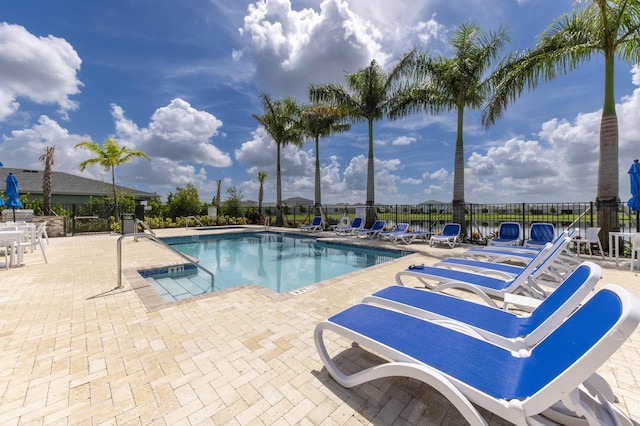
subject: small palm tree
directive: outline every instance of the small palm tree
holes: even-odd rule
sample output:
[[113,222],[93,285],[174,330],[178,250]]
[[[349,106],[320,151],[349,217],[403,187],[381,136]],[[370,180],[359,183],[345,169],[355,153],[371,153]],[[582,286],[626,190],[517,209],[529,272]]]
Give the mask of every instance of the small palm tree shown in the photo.
[[281,185],[281,148],[289,144],[293,144],[300,147],[302,143],[302,132],[299,120],[300,108],[292,98],[288,97],[283,100],[272,100],[269,95],[262,93],[261,98],[263,105],[264,111],[263,115],[259,116],[254,114],[253,116],[273,139],[277,148],[276,179],[276,189],[277,193],[276,210],[276,226],[284,226]]
[[221,214],[220,208],[221,188],[221,184],[222,180],[219,179],[216,181],[217,185],[217,189],[215,202],[216,204],[216,210],[218,215]]
[[[619,182],[618,125],[615,107],[614,80],[614,66],[616,57],[630,64],[640,63],[640,3],[636,0],[587,0],[585,6],[564,14],[554,21],[550,27],[539,36],[537,45],[532,49],[514,54],[503,65],[492,101],[488,105],[483,116],[484,124],[491,124],[501,116],[509,103],[513,102],[525,89],[534,89],[542,81],[548,81],[577,68],[582,63],[597,55],[604,55],[604,100],[600,127],[599,154],[596,201],[598,226],[602,229],[603,235],[619,230],[618,206],[619,200]],[[604,238],[605,248],[608,244],[608,239]]]
[[117,219],[119,214],[117,191],[115,180],[115,167],[126,163],[137,157],[141,157],[152,160],[145,152],[131,150],[125,146],[119,146],[117,142],[112,138],[107,138],[101,147],[98,143],[87,141],[83,141],[75,145],[75,148],[85,148],[96,156],[80,163],[80,170],[84,171],[88,165],[98,165],[111,172],[112,184],[112,193],[114,200],[114,214]]
[[320,171],[319,148],[319,139],[337,133],[341,133],[350,130],[350,124],[344,123],[345,115],[343,110],[335,106],[318,104],[305,107],[303,111],[301,123],[303,128],[304,135],[315,143],[315,216],[320,215],[321,199],[321,184]]
[[55,146],[45,147],[44,153],[38,159],[44,164],[43,189],[43,215],[50,215],[51,211],[51,199],[53,187],[52,170],[54,163]]
[[480,109],[490,96],[492,77],[489,73],[490,69],[497,60],[509,38],[506,29],[502,28],[495,32],[484,33],[476,23],[464,23],[456,30],[451,40],[451,44],[454,50],[452,57],[432,57],[425,52],[417,56],[412,90],[407,91],[393,111],[391,116],[402,115],[415,109],[429,110],[434,113],[453,110],[457,111],[457,134],[454,160],[453,221],[461,225],[461,233],[466,234],[464,183],[464,147],[463,134],[464,112],[466,108]]
[[268,174],[264,171],[259,171],[261,172],[258,172],[257,176],[259,183],[258,205],[258,209],[260,216],[262,213],[263,191],[263,185],[265,180]]
[[340,107],[347,115],[352,122],[368,122],[369,145],[367,162],[366,227],[370,227],[377,218],[374,206],[375,202],[373,123],[388,115],[390,105],[398,95],[396,83],[400,80],[406,68],[411,62],[414,52],[412,51],[404,56],[389,73],[385,73],[376,61],[372,60],[369,66],[346,76],[346,88],[338,84],[330,83],[326,85],[310,85],[310,98],[312,102],[326,102]]

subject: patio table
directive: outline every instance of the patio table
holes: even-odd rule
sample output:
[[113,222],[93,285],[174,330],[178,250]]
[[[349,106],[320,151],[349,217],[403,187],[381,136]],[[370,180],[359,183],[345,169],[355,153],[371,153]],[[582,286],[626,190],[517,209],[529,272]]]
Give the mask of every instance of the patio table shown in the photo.
[[9,265],[18,265],[22,264],[23,254],[24,231],[16,230],[0,230],[0,244],[6,247],[12,247],[15,243],[15,248],[11,249]]

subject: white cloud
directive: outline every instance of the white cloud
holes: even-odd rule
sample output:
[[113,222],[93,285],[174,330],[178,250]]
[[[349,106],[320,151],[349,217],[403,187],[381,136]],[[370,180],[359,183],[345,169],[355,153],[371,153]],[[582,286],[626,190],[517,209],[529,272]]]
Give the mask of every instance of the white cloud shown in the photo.
[[390,56],[382,50],[381,43],[382,35],[376,28],[353,12],[346,1],[338,0],[325,0],[321,3],[319,13],[312,9],[292,10],[290,0],[262,0],[249,5],[248,12],[241,33],[249,39],[256,66],[258,86],[264,91],[274,92],[276,96],[292,95],[306,97],[306,91],[310,83],[322,83],[330,81],[342,81],[345,72],[352,72],[367,65],[373,58],[384,65]]
[[76,109],[78,104],[69,97],[80,92],[79,88],[82,84],[76,76],[82,61],[73,48],[66,40],[50,35],[46,37],[39,37],[29,33],[23,26],[4,23],[0,23],[0,69],[2,69],[2,78],[0,82],[0,121],[4,120],[19,109],[18,98],[25,98],[39,104],[58,104],[61,116],[66,119],[68,111]]
[[402,179],[401,182],[402,184],[413,185],[419,185],[423,183],[424,182],[420,179],[410,178],[405,178],[407,179]]
[[32,127],[20,130],[13,130],[9,136],[3,136],[3,142],[0,146],[0,157],[5,166],[19,168],[42,170],[43,166],[38,159],[43,154],[46,147],[55,146],[54,160],[55,159],[54,171],[68,171],[75,174],[80,174],[79,163],[84,159],[82,154],[74,149],[75,145],[83,140],[90,140],[88,136],[71,134],[54,120],[43,115],[38,120]]
[[222,122],[210,113],[197,110],[184,100],[174,99],[167,106],[159,108],[155,111],[147,128],[141,129],[124,115],[124,111],[118,105],[112,105],[112,115],[114,119],[118,137],[129,146],[135,147],[145,152],[152,157],[169,159],[173,161],[186,161],[213,167],[227,167],[231,165],[231,157],[212,144],[211,139],[218,134],[218,129],[222,126]]
[[392,145],[398,146],[403,145],[409,145],[417,141],[417,138],[413,137],[405,136],[400,136],[398,137],[392,141]]

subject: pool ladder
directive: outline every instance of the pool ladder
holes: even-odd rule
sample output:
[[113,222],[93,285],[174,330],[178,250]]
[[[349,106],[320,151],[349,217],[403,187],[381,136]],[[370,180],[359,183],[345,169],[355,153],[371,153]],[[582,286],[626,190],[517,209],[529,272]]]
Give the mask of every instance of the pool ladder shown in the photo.
[[176,250],[164,242],[160,240],[154,235],[146,233],[133,233],[124,234],[117,239],[117,268],[118,282],[117,289],[122,288],[122,240],[127,237],[133,237],[137,243],[139,237],[148,239],[168,249],[178,255],[189,263],[200,269],[211,277],[211,291],[213,292],[215,288],[214,285],[214,274],[206,268],[201,265],[188,256]]

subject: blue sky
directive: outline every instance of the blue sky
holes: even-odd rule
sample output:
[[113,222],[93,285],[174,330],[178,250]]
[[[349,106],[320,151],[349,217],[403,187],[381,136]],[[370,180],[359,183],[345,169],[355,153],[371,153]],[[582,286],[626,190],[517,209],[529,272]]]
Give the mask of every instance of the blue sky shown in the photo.
[[[107,2],[22,0],[3,3],[0,9],[0,161],[7,167],[43,169],[38,159],[46,146],[56,145],[55,170],[110,181],[109,174],[96,167],[81,173],[78,165],[90,155],[74,146],[82,140],[101,142],[110,136],[132,149],[144,150],[153,160],[140,159],[116,169],[117,183],[164,195],[191,182],[197,187],[202,201],[211,201],[220,178],[223,192],[233,184],[247,200],[257,200],[257,171],[266,171],[265,201],[275,201],[275,146],[251,115],[263,113],[258,94],[265,92],[278,99],[290,95],[305,103],[309,83],[343,82],[345,73],[357,71],[374,59],[387,67],[414,46],[446,56],[451,32],[463,22],[475,21],[486,31],[507,25],[512,39],[505,52],[533,47],[537,36],[559,15],[572,9],[573,0],[399,0],[299,0],[234,1],[212,0],[111,0]],[[599,129],[603,88],[603,59],[596,57],[580,69],[520,97],[499,122],[488,130],[480,126],[480,111],[467,111],[465,118],[465,196],[467,203],[587,201],[595,199]],[[378,121],[374,126],[376,169],[376,203],[413,204],[428,200],[451,201],[456,116],[418,114],[399,121]],[[366,125],[355,125],[350,132],[320,141],[323,203],[365,202],[367,139]],[[629,199],[628,170],[633,159],[640,157],[640,70],[619,62],[616,71],[616,96],[620,135],[620,199]],[[301,148],[289,147],[282,152],[283,198],[299,196],[313,199],[315,154],[311,142]]]

